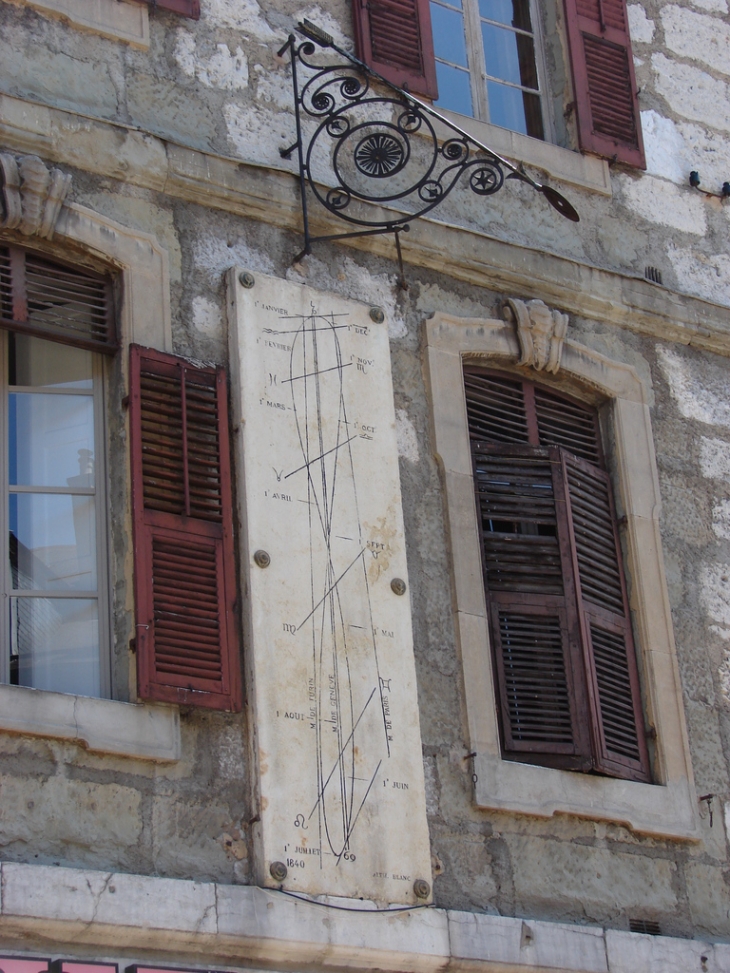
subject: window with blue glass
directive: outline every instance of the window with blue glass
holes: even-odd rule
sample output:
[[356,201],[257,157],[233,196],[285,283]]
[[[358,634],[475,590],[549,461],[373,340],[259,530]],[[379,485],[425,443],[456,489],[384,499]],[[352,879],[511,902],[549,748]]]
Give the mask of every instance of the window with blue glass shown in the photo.
[[539,41],[536,13],[530,0],[431,0],[430,5],[439,94],[437,107],[474,117],[535,138],[545,139],[545,128],[543,114],[545,97],[541,80]]

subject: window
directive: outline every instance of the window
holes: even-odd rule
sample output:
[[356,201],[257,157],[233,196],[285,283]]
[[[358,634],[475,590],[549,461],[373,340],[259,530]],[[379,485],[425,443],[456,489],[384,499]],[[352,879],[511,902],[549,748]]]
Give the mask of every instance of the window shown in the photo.
[[646,781],[650,780],[637,669],[611,486],[603,461],[597,414],[588,407],[533,383],[470,366],[465,369],[464,381],[492,643],[503,755],[509,759]]
[[535,31],[536,22],[529,0],[432,0],[430,5],[439,96],[435,106],[477,118],[540,139],[544,138],[541,91],[538,68]]
[[[632,624],[641,653],[637,660],[643,693],[644,723],[649,729],[652,782],[597,773],[577,773],[559,766],[537,765],[503,751],[500,729],[500,693],[493,663],[493,644],[482,569],[481,513],[476,502],[474,468],[465,390],[465,366],[496,371],[524,389],[523,383],[536,372],[516,364],[522,352],[513,323],[494,319],[461,319],[438,311],[425,323],[427,376],[433,417],[434,450],[443,474],[446,522],[453,583],[453,619],[463,674],[462,686],[468,747],[472,754],[474,800],[477,807],[542,817],[563,813],[624,824],[638,832],[664,837],[697,839],[700,831],[662,552],[659,524],[660,499],[648,403],[650,391],[631,366],[611,359],[566,337],[556,376],[540,372],[540,386],[563,404],[563,400],[598,409],[605,442],[611,446],[612,484],[625,543],[625,572],[629,588]],[[554,450],[570,453],[569,443],[559,440]],[[504,444],[516,450],[538,448],[528,445]],[[591,642],[578,639],[582,649]]]
[[[0,433],[0,526],[3,548],[0,572],[3,594],[0,627],[0,683],[85,696],[111,696],[111,618],[108,581],[104,359],[117,351],[112,278],[77,268],[13,246],[0,246],[0,384],[4,421]],[[235,584],[225,371],[132,345],[129,405],[134,532],[135,640],[139,698],[227,709],[240,708],[240,680],[234,612]],[[126,463],[115,471],[116,481],[125,478]]]
[[[538,34],[539,14],[535,0],[371,0],[354,0],[354,21],[358,57],[391,82],[435,101],[436,105],[540,139],[545,138],[550,126],[545,124],[547,107],[546,82]],[[580,150],[645,169],[638,103],[625,0],[562,0],[574,94],[562,109],[570,116],[574,113]]]
[[3,618],[0,627],[0,681],[15,685],[95,696],[109,693],[105,475],[103,356],[92,349],[115,350],[110,279],[68,267],[14,247],[0,250],[0,295],[3,330],[0,334],[0,362],[2,369],[2,502],[0,508],[4,549],[2,558]]

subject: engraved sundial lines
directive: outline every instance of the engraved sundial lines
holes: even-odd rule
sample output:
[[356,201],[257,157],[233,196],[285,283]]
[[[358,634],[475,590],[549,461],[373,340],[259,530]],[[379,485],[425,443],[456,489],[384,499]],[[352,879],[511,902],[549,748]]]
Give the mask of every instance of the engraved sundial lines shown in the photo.
[[240,364],[240,386],[236,393],[242,434],[238,439],[243,477],[242,515],[250,550],[266,550],[271,562],[264,570],[251,563],[248,576],[252,632],[249,653],[258,748],[260,822],[257,844],[257,868],[263,884],[273,884],[268,865],[279,860],[288,868],[283,888],[372,899],[382,903],[414,903],[413,880],[431,878],[408,598],[393,595],[391,577],[407,578],[387,332],[370,321],[367,306],[256,273],[256,286],[248,291],[236,285],[237,318],[231,344],[234,361]]

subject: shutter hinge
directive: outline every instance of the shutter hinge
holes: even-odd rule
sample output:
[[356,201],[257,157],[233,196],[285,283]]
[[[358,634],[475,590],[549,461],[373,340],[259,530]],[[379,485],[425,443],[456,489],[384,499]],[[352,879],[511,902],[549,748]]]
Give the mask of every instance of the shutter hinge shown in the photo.
[[121,401],[121,405],[123,410],[127,410],[129,406],[129,403],[130,399],[129,395],[127,395],[123,397]]
[[645,727],[645,733],[647,738],[652,740],[656,740],[657,736],[657,731],[655,726],[650,724]]
[[575,111],[576,107],[576,101],[572,101],[567,104],[564,110],[563,114],[566,119],[571,117]]
[[129,642],[129,649],[132,654],[136,654],[137,650],[137,643],[136,638],[132,638]]

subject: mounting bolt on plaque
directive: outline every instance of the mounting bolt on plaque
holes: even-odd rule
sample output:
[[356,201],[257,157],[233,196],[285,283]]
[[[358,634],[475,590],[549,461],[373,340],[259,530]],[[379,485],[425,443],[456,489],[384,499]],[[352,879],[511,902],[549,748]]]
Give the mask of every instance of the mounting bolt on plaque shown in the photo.
[[244,271],[239,274],[239,281],[242,286],[248,289],[252,288],[255,284],[255,280],[254,276],[250,272]]
[[375,306],[371,308],[369,313],[371,319],[374,323],[381,324],[384,322],[385,318],[384,311],[379,307]]
[[278,882],[283,882],[287,875],[287,867],[283,862],[275,861],[270,864],[269,870],[272,878]]
[[429,897],[431,889],[429,883],[423,879],[416,879],[413,884],[413,891],[417,898],[422,899],[426,899]]
[[406,584],[402,579],[398,578],[394,578],[391,582],[391,588],[393,592],[397,595],[401,596],[405,594],[406,590]]
[[271,564],[271,558],[267,551],[261,550],[257,550],[254,554],[253,558],[257,566],[261,568],[266,568]]

